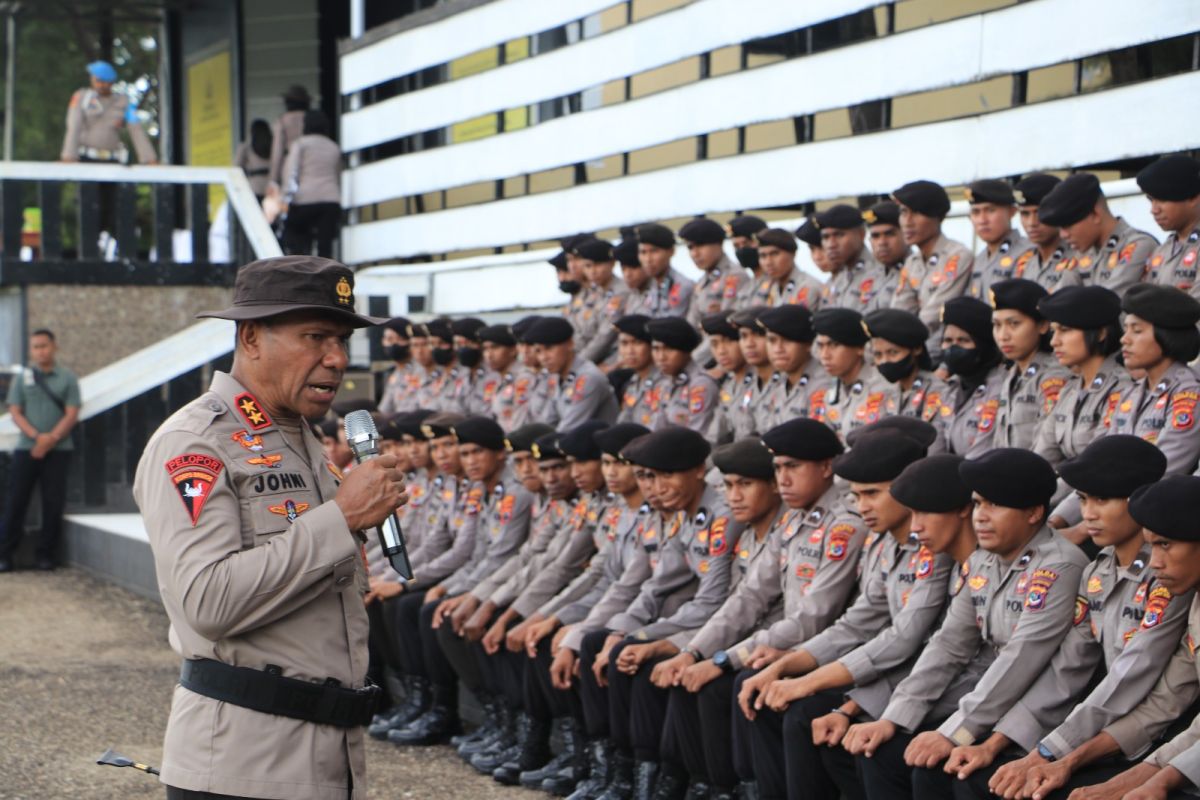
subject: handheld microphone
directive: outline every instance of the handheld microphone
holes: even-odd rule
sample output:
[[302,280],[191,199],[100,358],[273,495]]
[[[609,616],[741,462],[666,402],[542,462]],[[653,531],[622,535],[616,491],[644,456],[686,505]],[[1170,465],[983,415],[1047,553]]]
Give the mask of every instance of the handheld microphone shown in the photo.
[[[369,412],[362,410],[348,412],[345,418],[345,435],[356,462],[361,464],[380,455],[379,446],[380,438],[375,424]],[[397,573],[406,580],[411,580],[414,575],[409,561],[401,527],[394,511],[376,530],[382,550]]]

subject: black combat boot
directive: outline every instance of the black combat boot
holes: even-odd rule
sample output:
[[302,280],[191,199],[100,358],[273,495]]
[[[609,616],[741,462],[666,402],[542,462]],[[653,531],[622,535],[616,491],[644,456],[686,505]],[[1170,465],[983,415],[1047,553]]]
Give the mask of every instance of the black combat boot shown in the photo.
[[462,747],[476,743],[491,736],[494,736],[502,721],[500,704],[494,696],[479,693],[478,696],[483,713],[480,725],[471,732],[452,737],[449,744],[461,752]]
[[474,755],[492,750],[502,742],[506,741],[514,736],[515,714],[500,700],[496,699],[493,706],[491,722],[488,726],[487,733],[472,741],[466,742],[458,747],[458,753],[468,764]]
[[[569,795],[567,800],[592,800],[603,793],[608,783],[614,749],[611,740],[604,738],[591,740],[586,744],[587,766],[587,777],[571,788],[567,788],[561,793]],[[543,784],[543,790],[558,794],[557,788],[565,788],[556,783],[553,787]]]
[[634,787],[634,760],[630,753],[614,749],[611,757],[608,775],[609,779],[603,792],[594,799],[596,800],[628,800],[632,795]]
[[434,686],[429,708],[426,712],[402,728],[394,729],[388,733],[388,741],[403,745],[429,745],[442,743],[461,730],[461,724],[457,710],[457,686]]
[[655,788],[659,772],[659,764],[655,761],[638,760],[635,765],[633,800],[655,800]]
[[[516,785],[525,773],[539,772],[551,761],[550,736],[551,725],[549,721],[535,719],[523,713],[518,737],[520,741],[517,757],[507,761],[492,771],[493,780],[506,785]],[[540,786],[540,779],[536,784]]]
[[560,734],[563,744],[562,752],[542,771],[541,780],[537,783],[532,782],[537,778],[536,773],[521,776],[522,785],[562,796],[570,793],[576,785],[586,777],[588,770],[587,752],[584,746],[582,726],[576,719],[569,717],[561,721]]
[[653,792],[650,796],[653,800],[682,800],[688,788],[688,778],[686,772],[680,768],[670,763],[665,763],[660,766]]

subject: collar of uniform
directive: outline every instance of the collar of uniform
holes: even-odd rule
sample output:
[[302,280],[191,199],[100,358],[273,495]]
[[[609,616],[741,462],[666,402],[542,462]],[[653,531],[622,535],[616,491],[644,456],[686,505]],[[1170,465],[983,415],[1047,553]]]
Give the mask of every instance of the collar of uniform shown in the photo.
[[[1052,540],[1055,534],[1044,523],[1025,546],[1018,557],[1003,571],[1010,573],[1025,570],[1036,558],[1040,549]],[[997,555],[996,562],[1004,569]]]
[[[1186,239],[1186,243],[1190,244],[1195,243],[1200,240],[1200,225],[1194,227]],[[1176,235],[1173,232],[1172,236]]]
[[[767,534],[764,538],[764,542],[768,540],[772,535],[776,535],[781,529],[791,510],[785,503],[781,502],[776,510],[770,524],[767,529]],[[745,530],[750,533],[753,533],[752,526],[747,526]]]
[[948,238],[943,232],[939,232],[938,236],[931,251],[928,259],[924,258],[919,248],[913,250],[921,260],[922,259],[927,266],[935,266],[941,262],[945,256],[950,242]]
[[841,491],[836,484],[832,484],[805,513],[803,524],[807,526],[813,526],[828,522],[840,502]]
[[[724,505],[718,492],[712,487],[707,485],[701,497],[697,512],[692,518],[697,526],[709,525],[715,517],[720,516],[724,513]],[[700,519],[703,513],[704,518]]]
[[[1150,387],[1149,378],[1142,378],[1142,384],[1151,392],[1156,395],[1166,392],[1174,386],[1179,384],[1182,377],[1194,376],[1189,367],[1185,364],[1177,362],[1170,366],[1156,385]],[[1182,374],[1186,372],[1186,376]]]
[[[1142,578],[1150,559],[1151,553],[1148,545],[1143,545],[1139,550],[1133,561],[1127,566],[1121,566],[1117,563],[1114,550],[1113,559],[1113,563],[1119,576],[1123,578],[1129,578],[1134,580],[1138,580]],[[1107,550],[1111,548],[1104,548]]]
[[209,389],[218,396],[228,409],[234,410],[241,422],[252,432],[258,434],[275,429],[274,422],[255,396],[229,374],[215,370]]

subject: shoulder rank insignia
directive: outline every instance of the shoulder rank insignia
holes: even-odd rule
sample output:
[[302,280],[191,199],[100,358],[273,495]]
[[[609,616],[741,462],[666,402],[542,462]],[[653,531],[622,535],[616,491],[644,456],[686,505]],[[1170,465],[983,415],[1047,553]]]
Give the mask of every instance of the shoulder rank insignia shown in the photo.
[[272,422],[268,415],[262,409],[255,397],[248,392],[244,392],[234,397],[234,406],[252,430],[261,430],[271,426]]

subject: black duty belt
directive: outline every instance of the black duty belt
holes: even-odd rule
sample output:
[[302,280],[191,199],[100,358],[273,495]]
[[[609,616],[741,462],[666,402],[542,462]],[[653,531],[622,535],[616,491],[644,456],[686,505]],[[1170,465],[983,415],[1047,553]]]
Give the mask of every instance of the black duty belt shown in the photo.
[[381,691],[379,687],[370,684],[359,690],[343,688],[336,679],[329,678],[321,684],[282,676],[280,666],[269,665],[263,670],[234,666],[208,659],[184,660],[181,671],[180,685],[195,693],[256,711],[345,728],[361,726],[370,722]]

